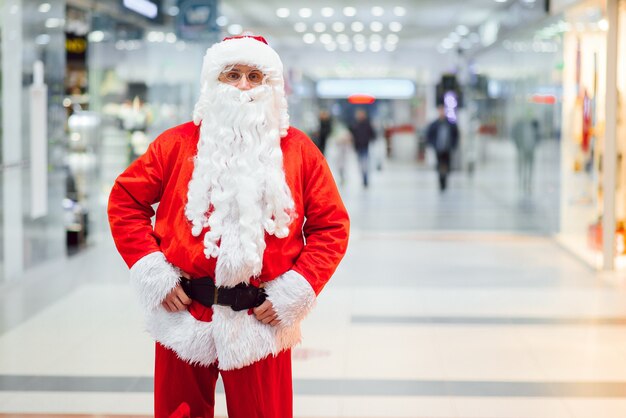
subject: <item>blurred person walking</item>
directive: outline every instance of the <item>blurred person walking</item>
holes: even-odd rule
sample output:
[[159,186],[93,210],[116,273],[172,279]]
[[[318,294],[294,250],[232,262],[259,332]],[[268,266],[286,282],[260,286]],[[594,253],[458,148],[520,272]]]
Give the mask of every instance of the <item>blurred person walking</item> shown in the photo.
[[440,191],[445,191],[447,187],[447,180],[451,167],[451,157],[458,144],[459,138],[459,134],[457,125],[449,121],[446,116],[444,106],[438,106],[438,118],[429,125],[427,131],[427,141],[433,148],[436,154],[437,160],[437,170],[439,178],[439,185]]
[[366,111],[362,109],[358,109],[355,113],[355,121],[350,128],[352,134],[354,147],[357,153],[364,188],[369,187],[369,149],[370,143],[375,139],[376,134],[372,126]]
[[329,143],[330,147],[334,148],[335,155],[334,162],[335,167],[339,175],[339,181],[342,186],[346,183],[346,169],[348,158],[352,150],[353,141],[352,134],[345,124],[338,120],[333,123],[333,127],[329,137]]
[[537,120],[529,117],[523,117],[516,122],[512,129],[512,138],[517,150],[518,181],[520,192],[523,196],[528,196],[532,193],[532,189],[534,166],[534,156],[536,147],[539,141],[539,124]]
[[[279,57],[262,37],[243,36],[225,39],[206,50],[201,75],[201,92],[192,121],[165,131],[117,179],[109,197],[109,219],[116,247],[130,268],[131,283],[139,295],[149,333],[156,339],[154,417],[163,418],[176,412],[193,417],[214,417],[216,379],[222,375],[229,418],[292,418],[291,348],[300,341],[300,322],[307,315],[347,249],[349,218],[324,157],[305,134],[290,126],[284,90],[283,66]],[[159,203],[154,227],[151,220],[155,203]]]
[[327,110],[321,110],[319,116],[318,141],[318,147],[323,154],[325,154],[327,140],[332,130],[333,122],[330,112]]

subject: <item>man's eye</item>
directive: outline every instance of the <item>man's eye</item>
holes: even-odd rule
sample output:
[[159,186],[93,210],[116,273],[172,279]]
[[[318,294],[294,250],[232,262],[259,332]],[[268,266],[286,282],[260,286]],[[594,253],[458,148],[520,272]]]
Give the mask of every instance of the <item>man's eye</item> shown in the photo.
[[263,74],[257,72],[253,72],[249,74],[248,77],[251,82],[261,82],[263,78]]
[[239,80],[241,77],[239,73],[235,72],[230,72],[226,73],[226,78],[233,81]]

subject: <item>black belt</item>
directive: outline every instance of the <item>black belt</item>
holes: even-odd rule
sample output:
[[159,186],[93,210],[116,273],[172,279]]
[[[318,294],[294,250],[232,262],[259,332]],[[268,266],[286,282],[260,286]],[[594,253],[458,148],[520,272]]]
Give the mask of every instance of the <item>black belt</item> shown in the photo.
[[191,280],[181,277],[181,285],[186,294],[192,299],[197,301],[208,308],[214,305],[230,306],[235,311],[240,311],[257,307],[265,301],[266,297],[264,289],[243,283],[231,288],[223,287],[216,287],[211,277],[204,277]]

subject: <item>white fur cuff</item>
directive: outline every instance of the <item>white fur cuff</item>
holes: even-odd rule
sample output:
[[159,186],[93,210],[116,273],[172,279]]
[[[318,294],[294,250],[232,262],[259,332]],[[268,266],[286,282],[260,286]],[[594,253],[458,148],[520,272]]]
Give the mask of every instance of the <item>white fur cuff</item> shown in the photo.
[[315,306],[316,296],[314,291],[306,279],[300,274],[291,269],[282,275],[266,284],[265,288],[268,300],[270,300],[278,316],[282,327],[289,327],[299,323],[311,310]]
[[136,262],[130,270],[131,284],[139,296],[140,301],[144,308],[149,311],[159,306],[170,291],[178,284],[180,275],[178,269],[168,262],[162,252],[155,252],[145,256]]

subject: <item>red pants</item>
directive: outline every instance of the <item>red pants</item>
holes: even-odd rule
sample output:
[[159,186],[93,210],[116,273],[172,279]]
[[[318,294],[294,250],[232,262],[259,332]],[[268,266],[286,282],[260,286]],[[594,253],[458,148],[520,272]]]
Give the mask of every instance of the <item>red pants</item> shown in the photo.
[[271,356],[243,368],[229,371],[220,371],[214,364],[209,367],[193,366],[179,359],[174,352],[157,343],[155,362],[155,418],[167,418],[185,403],[189,405],[191,418],[214,418],[215,390],[218,374],[221,375],[224,385],[229,418],[293,418],[292,397],[293,399],[290,349],[280,353],[275,357]]

